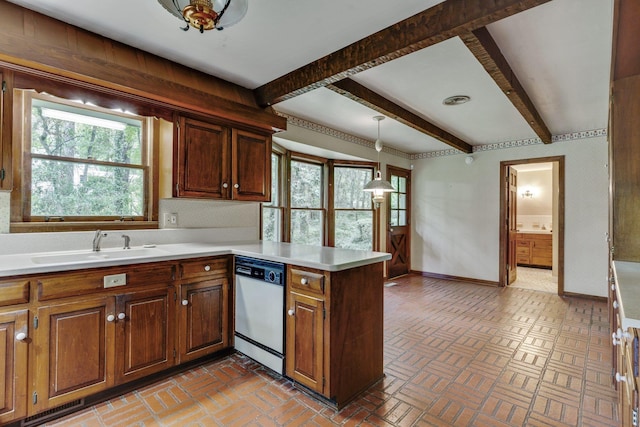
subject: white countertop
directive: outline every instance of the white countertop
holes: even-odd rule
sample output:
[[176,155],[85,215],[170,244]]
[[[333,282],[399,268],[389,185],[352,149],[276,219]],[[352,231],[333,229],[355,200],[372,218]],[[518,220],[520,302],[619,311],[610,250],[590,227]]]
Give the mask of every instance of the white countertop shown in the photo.
[[339,271],[392,259],[390,254],[381,252],[350,250],[344,249],[262,241],[248,241],[244,242],[187,243],[161,244],[146,248],[133,246],[130,251],[112,248],[96,252],[89,250],[34,253],[24,253],[12,255],[0,255],[0,278],[13,276],[92,268],[124,265],[182,259],[204,256],[212,256],[233,254],[254,257],[261,259],[329,271]]
[[624,330],[630,327],[635,328],[640,328],[640,263],[620,261],[613,261],[614,276],[616,289],[617,301],[619,305],[619,311],[621,322],[620,327]]

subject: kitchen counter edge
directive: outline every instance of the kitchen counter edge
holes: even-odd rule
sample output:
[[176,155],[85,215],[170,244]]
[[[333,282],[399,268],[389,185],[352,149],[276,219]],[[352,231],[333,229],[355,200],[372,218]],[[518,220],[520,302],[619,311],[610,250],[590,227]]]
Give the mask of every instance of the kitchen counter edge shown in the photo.
[[[156,245],[165,252],[160,255],[73,262],[66,262],[46,264],[36,264],[31,259],[40,255],[47,255],[52,253],[29,253],[0,256],[0,279],[11,277],[95,268],[121,266],[146,263],[225,255],[238,255],[287,264],[333,272],[340,271],[384,261],[391,259],[391,254],[382,252],[351,250],[345,249],[259,241],[251,242],[205,243],[180,243]],[[89,252],[91,251],[60,251],[55,254]],[[109,249],[104,252],[108,253]]]

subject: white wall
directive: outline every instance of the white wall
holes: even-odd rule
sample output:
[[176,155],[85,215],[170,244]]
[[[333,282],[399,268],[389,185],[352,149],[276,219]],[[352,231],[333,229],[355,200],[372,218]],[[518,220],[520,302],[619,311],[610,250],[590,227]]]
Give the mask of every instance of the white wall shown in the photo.
[[569,292],[603,297],[607,295],[607,254],[606,233],[608,229],[608,177],[607,164],[608,152],[606,137],[593,138],[486,151],[474,152],[475,161],[468,166],[465,162],[465,154],[414,160],[412,205],[413,217],[411,256],[412,270],[498,282],[499,278],[499,191],[500,161],[565,155],[565,291]]

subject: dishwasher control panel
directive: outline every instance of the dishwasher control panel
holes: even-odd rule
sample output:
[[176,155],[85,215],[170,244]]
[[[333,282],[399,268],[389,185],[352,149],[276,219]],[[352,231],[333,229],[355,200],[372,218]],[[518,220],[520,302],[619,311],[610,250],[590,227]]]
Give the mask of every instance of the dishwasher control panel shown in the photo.
[[284,264],[274,262],[239,256],[235,256],[235,274],[238,275],[249,277],[259,280],[280,285],[284,285],[285,268]]

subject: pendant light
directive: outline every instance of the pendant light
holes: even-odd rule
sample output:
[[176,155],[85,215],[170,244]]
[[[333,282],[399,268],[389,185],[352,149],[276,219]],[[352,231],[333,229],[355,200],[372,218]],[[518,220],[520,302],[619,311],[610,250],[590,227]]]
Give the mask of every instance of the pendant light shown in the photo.
[[383,147],[382,141],[380,137],[380,121],[384,119],[384,116],[374,116],[373,120],[377,121],[378,130],[377,131],[378,136],[375,142],[375,148],[378,154],[378,168],[374,179],[365,185],[363,190],[367,192],[372,192],[373,200],[377,208],[384,200],[384,193],[396,191],[389,182],[382,179],[380,168],[380,153]]

